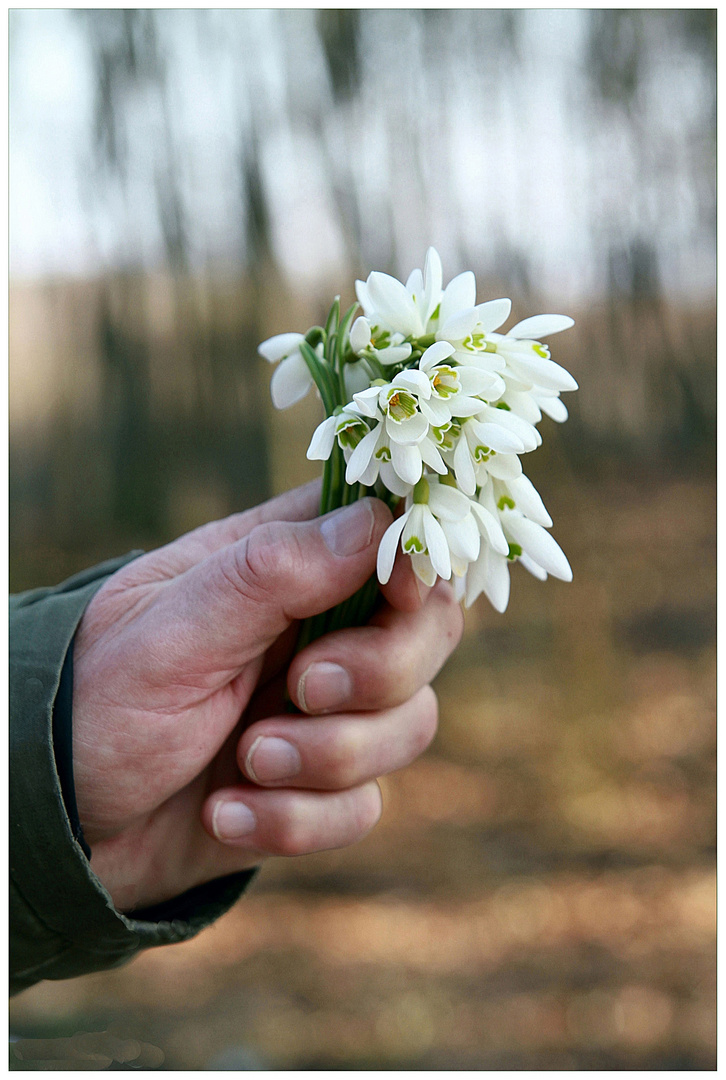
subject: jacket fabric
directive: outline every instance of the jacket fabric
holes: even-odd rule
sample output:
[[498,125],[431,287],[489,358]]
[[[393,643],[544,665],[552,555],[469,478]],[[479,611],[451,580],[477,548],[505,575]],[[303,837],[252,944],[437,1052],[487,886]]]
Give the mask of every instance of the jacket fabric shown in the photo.
[[67,692],[73,638],[85,608],[109,576],[142,552],[133,552],[83,572],[52,588],[37,589],[11,597],[9,639],[10,794],[9,813],[10,837],[10,990],[14,994],[44,979],[63,979],[123,964],[144,948],[184,941],[206,927],[236,902],[256,872],[252,869],[199,886],[170,901],[129,915],[117,911],[110,896],[93,872],[77,818],[72,785],[72,762],[66,760],[71,734],[58,715],[62,709],[70,725],[70,704],[56,701],[62,680]]

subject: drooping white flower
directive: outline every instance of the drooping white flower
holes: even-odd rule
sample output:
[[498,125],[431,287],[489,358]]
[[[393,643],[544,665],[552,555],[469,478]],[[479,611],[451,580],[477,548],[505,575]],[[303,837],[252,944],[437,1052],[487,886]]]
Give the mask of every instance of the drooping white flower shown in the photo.
[[381,418],[376,421],[375,425],[354,448],[347,460],[346,481],[350,485],[360,483],[371,488],[379,478],[388,490],[400,497],[408,495],[412,489],[413,484],[402,479],[396,471],[392,461],[394,452],[398,456],[398,445],[391,442]]
[[412,347],[410,343],[404,341],[402,334],[398,333],[391,334],[387,329],[379,331],[374,342],[370,322],[363,316],[359,316],[350,330],[350,342],[353,352],[360,357],[370,356],[386,367],[404,362],[411,355]]
[[547,529],[553,523],[537,491],[526,477],[521,476],[505,483],[491,478],[480,488],[478,501],[489,515],[497,515],[508,546],[507,552],[483,545],[478,557],[468,568],[463,590],[466,606],[470,606],[483,591],[497,611],[505,611],[508,601],[510,588],[509,567],[512,562],[518,561],[537,578],[544,580],[549,574],[565,581],[572,580],[572,571],[565,555]]
[[306,456],[310,460],[326,460],[330,457],[336,438],[341,448],[349,457],[353,450],[370,432],[369,426],[362,417],[359,410],[351,403],[320,423],[313,434]]
[[[463,522],[470,512],[469,499],[455,488],[438,482],[434,477],[423,477],[416,486],[413,493],[407,497],[405,511],[387,530],[379,545],[377,565],[378,580],[384,585],[390,578],[399,544],[404,552],[413,556],[426,557],[413,560],[414,570],[421,579],[432,584],[437,575],[447,580],[451,577],[452,571],[449,542],[442,526],[442,521],[447,521],[451,527]],[[462,536],[462,543],[466,545],[466,538]]]
[[356,293],[366,318],[371,326],[401,334],[405,337],[420,337],[426,334],[429,322],[441,303],[442,268],[440,258],[434,248],[428,248],[423,274],[420,270],[413,271],[405,285],[388,274],[373,271],[365,282],[356,281]]
[[474,495],[477,487],[481,482],[480,476],[488,473],[488,464],[497,455],[514,456],[525,451],[524,445],[517,435],[502,425],[477,419],[473,417],[461,421],[458,430],[458,436],[451,440],[453,444],[453,450],[446,450],[445,459],[454,472],[459,488],[468,495]]
[[[271,363],[280,363],[272,375],[270,388],[273,405],[280,410],[285,409],[295,404],[305,396],[313,384],[313,379],[299,349],[300,344],[305,340],[304,335],[297,333],[285,333],[271,337],[258,346],[258,353]],[[322,344],[315,349],[318,354],[322,358]]]

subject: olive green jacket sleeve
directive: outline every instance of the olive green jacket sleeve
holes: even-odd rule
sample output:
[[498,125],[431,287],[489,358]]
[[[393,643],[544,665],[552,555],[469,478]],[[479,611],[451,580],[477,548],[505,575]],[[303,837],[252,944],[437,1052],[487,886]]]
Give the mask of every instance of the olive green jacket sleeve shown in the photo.
[[140,553],[136,552],[80,573],[57,587],[36,590],[11,597],[9,670],[10,708],[10,910],[10,966],[11,994],[44,979],[63,979],[123,964],[143,948],[187,940],[220,916],[237,900],[254,875],[254,870],[232,875],[197,888],[165,904],[128,917],[115,909],[111,897],[92,871],[91,866],[73,832],[63,798],[53,749],[52,713],[64,660],[86,605],[110,575]]

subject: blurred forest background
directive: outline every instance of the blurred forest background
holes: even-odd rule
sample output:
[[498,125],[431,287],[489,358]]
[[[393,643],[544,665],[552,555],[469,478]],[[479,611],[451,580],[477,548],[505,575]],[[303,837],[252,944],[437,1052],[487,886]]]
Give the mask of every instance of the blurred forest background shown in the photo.
[[[11,1029],[22,1038],[111,1030],[159,1049],[149,1067],[189,1069],[715,1069],[714,837],[715,667],[715,10],[184,10],[12,10],[10,14],[10,578],[13,591],[56,581],[103,557],[157,544],[316,475],[303,453],[321,406],[311,398],[283,415],[269,405],[269,368],[255,353],[262,338],[320,322],[335,292],[352,303],[354,279],[378,268],[405,278],[433,243],[443,258],[446,281],[464,269],[476,270],[479,300],[510,295],[515,321],[544,310],[571,313],[577,326],[552,340],[553,354],[581,383],[565,427],[543,422],[544,446],[524,462],[555,520],[554,533],[571,559],[574,583],[540,582],[514,570],[511,608],[501,617],[481,602],[468,616],[465,641],[438,681],[441,733],[422,762],[383,781],[386,810],[380,826],[356,849],[270,864],[238,907],[195,941],[147,953],[120,971],[32,988],[11,1003]],[[111,1060],[57,1041],[14,1067],[101,1068]]]

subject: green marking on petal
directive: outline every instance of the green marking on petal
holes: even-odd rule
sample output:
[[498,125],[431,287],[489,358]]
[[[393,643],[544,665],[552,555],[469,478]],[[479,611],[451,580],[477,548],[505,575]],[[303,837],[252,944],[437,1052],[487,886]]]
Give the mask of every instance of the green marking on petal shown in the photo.
[[401,422],[412,417],[417,412],[417,404],[416,400],[412,395],[401,389],[394,389],[387,401],[386,408],[387,413],[396,421]]
[[497,506],[499,510],[503,510],[506,508],[515,509],[515,502],[509,497],[503,494],[498,501]]
[[510,543],[507,558],[511,561],[522,555],[522,549],[520,545],[514,543]]
[[440,313],[440,309],[441,305],[439,303],[434,310],[430,316],[430,320],[438,320]]
[[419,504],[428,504],[430,490],[428,480],[424,477],[422,477],[415,486],[413,492],[413,502]]
[[433,391],[441,398],[447,398],[459,392],[460,387],[458,374],[455,369],[448,366],[440,366],[435,368],[430,379]]
[[477,445],[474,451],[474,459],[478,462],[487,461],[493,452],[489,447],[481,445]]
[[413,551],[419,553],[424,553],[426,550],[425,545],[416,535],[409,537],[403,546],[404,551],[409,554]]
[[505,411],[511,411],[511,407],[507,404],[503,402],[500,402],[494,407]]
[[547,348],[539,343],[533,344],[533,350],[536,354],[542,358],[549,359],[549,353]]
[[390,448],[386,446],[382,446],[379,450],[376,451],[374,455],[376,459],[382,461],[387,462],[391,460],[391,455]]
[[350,420],[338,426],[336,430],[337,439],[341,448],[347,448],[354,449],[369,431],[367,425],[360,421]]

